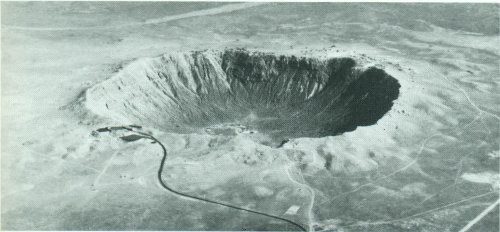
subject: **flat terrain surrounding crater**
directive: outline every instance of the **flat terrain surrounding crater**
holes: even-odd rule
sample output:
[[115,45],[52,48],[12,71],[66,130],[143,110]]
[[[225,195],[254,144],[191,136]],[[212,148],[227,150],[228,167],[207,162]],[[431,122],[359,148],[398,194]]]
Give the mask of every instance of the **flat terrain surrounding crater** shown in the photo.
[[376,123],[391,107],[398,96],[400,86],[397,80],[378,68],[358,69],[353,58],[331,58],[326,60],[260,53],[241,50],[229,50],[222,52],[198,52],[167,54],[157,58],[141,59],[127,66],[112,78],[90,89],[87,94],[87,106],[98,114],[111,117],[126,123],[151,126],[177,132],[191,132],[208,127],[207,132],[217,133],[237,129],[229,127],[237,126],[241,132],[247,131],[267,134],[276,139],[303,137],[319,137],[338,134],[353,130],[358,126],[367,126]]

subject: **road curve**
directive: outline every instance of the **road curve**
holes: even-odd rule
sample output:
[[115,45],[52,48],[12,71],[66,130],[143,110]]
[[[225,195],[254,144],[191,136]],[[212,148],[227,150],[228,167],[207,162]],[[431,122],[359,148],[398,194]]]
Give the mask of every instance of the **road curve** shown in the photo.
[[117,127],[107,127],[98,129],[97,132],[110,132],[114,130],[127,130],[144,136],[143,138],[151,139],[152,140],[160,145],[163,151],[163,155],[161,161],[157,174],[158,181],[162,187],[171,192],[177,195],[201,201],[223,206],[234,209],[256,214],[268,217],[289,223],[300,229],[300,231],[308,231],[301,225],[288,219],[273,215],[244,208],[213,200],[183,193],[171,188],[164,182],[162,178],[162,174],[166,160],[167,156],[167,152],[166,148],[158,139],[151,135],[146,133],[134,130],[134,128],[141,128],[138,126],[129,126],[131,127],[123,126]]

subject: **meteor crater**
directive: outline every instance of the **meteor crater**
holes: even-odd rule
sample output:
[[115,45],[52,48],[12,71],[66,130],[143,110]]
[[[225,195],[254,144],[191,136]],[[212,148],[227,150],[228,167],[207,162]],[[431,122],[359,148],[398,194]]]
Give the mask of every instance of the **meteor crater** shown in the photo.
[[392,106],[394,100],[398,98],[400,85],[397,80],[381,69],[373,67],[363,69],[356,66],[355,60],[351,58],[303,58],[242,50],[167,53],[159,57],[138,59],[125,67],[111,78],[92,87],[86,94],[86,106],[96,114],[114,119],[122,123],[131,123],[158,128],[167,131],[186,133],[201,131],[212,133],[244,132],[265,134],[277,140],[286,138],[331,136],[354,130],[359,126],[367,126],[376,123]]

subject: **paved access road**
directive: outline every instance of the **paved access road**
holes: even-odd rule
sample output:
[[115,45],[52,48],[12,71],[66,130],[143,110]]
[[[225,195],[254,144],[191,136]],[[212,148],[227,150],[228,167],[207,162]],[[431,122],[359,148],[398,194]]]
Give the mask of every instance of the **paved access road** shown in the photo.
[[151,135],[137,130],[143,127],[135,125],[131,125],[129,126],[120,126],[100,128],[95,131],[100,132],[111,132],[117,130],[125,130],[130,131],[136,133],[131,135],[120,137],[124,140],[128,142],[135,141],[141,139],[149,139],[155,142],[160,145],[163,151],[163,155],[158,169],[157,176],[159,182],[162,187],[174,194],[185,197],[205,202],[219,205],[234,209],[256,214],[268,217],[289,223],[300,229],[300,231],[307,231],[303,226],[299,224],[288,219],[273,215],[261,212],[232,205],[226,203],[191,195],[177,191],[178,190],[173,189],[166,184],[162,178],[162,174],[166,160],[167,156],[167,151],[165,146],[158,139]]

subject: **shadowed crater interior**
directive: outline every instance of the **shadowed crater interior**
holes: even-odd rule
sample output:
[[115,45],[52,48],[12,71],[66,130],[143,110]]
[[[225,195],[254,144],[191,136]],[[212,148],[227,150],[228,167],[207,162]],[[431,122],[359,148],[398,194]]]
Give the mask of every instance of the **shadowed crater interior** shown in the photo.
[[397,80],[378,68],[359,69],[352,58],[333,58],[325,60],[313,58],[301,58],[240,50],[228,50],[223,52],[196,52],[167,54],[160,57],[139,59],[124,68],[113,77],[89,89],[86,95],[86,106],[96,114],[109,117],[124,123],[133,123],[146,126],[153,126],[164,130],[183,133],[201,131],[212,133],[263,133],[277,139],[300,137],[318,137],[338,134],[353,130],[358,126],[367,126],[376,123],[392,106],[399,93],[400,86]]

